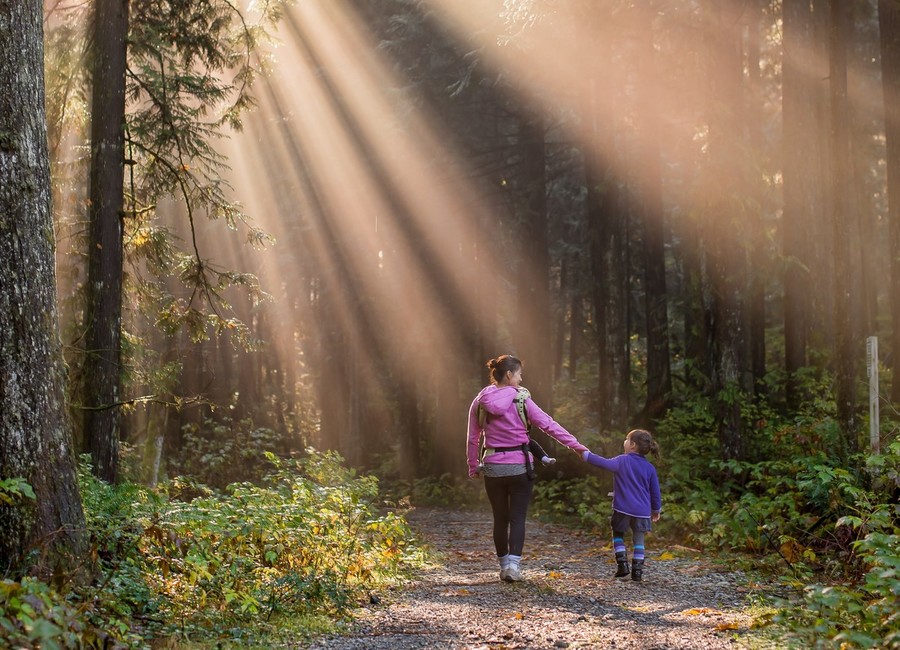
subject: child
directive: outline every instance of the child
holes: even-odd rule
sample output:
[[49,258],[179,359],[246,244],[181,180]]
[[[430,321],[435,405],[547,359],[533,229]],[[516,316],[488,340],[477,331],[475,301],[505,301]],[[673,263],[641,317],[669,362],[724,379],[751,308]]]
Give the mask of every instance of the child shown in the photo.
[[633,539],[633,554],[630,572],[632,580],[638,582],[642,581],[644,558],[644,534],[652,529],[651,523],[660,520],[661,498],[656,468],[646,459],[646,453],[652,453],[655,458],[659,459],[659,448],[648,431],[636,429],[629,432],[624,442],[624,454],[608,459],[587,451],[582,454],[585,461],[614,473],[613,512],[610,521],[613,533],[613,543],[617,566],[615,577],[624,577],[629,575],[629,567],[624,539],[626,529],[631,528]]

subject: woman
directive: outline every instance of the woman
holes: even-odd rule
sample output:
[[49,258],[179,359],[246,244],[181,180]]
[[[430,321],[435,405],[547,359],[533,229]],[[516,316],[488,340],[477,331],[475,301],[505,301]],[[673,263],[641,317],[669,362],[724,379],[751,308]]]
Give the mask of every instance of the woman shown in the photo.
[[[486,492],[493,511],[493,537],[500,566],[500,578],[506,582],[522,581],[521,562],[525,533],[525,520],[532,493],[533,484],[530,471],[534,461],[528,449],[529,440],[526,420],[580,455],[588,449],[535,404],[526,390],[520,386],[522,379],[522,361],[511,355],[504,355],[489,361],[491,384],[481,390],[469,409],[467,447],[468,474],[471,479],[483,473]],[[483,458],[478,454],[482,436],[485,449]],[[524,413],[520,414],[520,407],[524,407]]]

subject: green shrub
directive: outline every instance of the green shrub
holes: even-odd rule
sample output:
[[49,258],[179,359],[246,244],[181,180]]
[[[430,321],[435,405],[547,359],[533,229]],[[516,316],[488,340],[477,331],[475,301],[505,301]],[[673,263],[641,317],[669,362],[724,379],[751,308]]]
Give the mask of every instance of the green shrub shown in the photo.
[[93,478],[86,464],[80,474],[86,517],[91,535],[96,578],[91,585],[72,588],[65,594],[41,582],[0,582],[0,647],[44,648],[90,646],[145,648],[160,638],[201,639],[206,642],[270,643],[282,633],[298,639],[297,621],[319,626],[328,618],[333,626],[372,591],[403,577],[406,571],[423,560],[409,527],[399,514],[380,512],[378,480],[346,469],[338,455],[310,450],[304,459],[286,461],[267,453],[271,470],[263,484],[237,483],[218,493],[192,480],[173,480],[152,491],[132,484],[110,486]]
[[183,445],[177,457],[169,459],[169,476],[190,477],[202,484],[218,489],[223,489],[231,483],[248,481],[259,482],[271,467],[266,454],[267,450],[283,457],[298,455],[302,450],[296,448],[292,437],[263,426],[258,426],[250,419],[236,421],[226,417],[206,418],[202,425],[186,425],[183,429]]
[[[807,584],[798,599],[785,605],[776,621],[785,627],[799,644],[815,647],[856,648],[900,648],[900,508],[896,496],[899,487],[897,469],[900,465],[900,441],[894,441],[883,454],[868,456],[863,472],[857,475],[841,469],[818,467],[816,475],[801,480],[805,485],[816,484],[820,501],[828,504],[832,512],[847,512],[834,521],[833,529],[852,531],[853,535],[848,536],[850,555],[843,564],[843,580],[829,584]],[[863,576],[861,580],[854,575],[856,566],[862,568]]]
[[85,625],[79,618],[78,609],[70,604],[58,593],[47,584],[33,578],[25,577],[19,582],[11,580],[0,580],[0,646],[12,648],[42,648],[48,650],[77,647],[84,636]]
[[583,478],[546,480],[538,480],[535,484],[532,511],[535,515],[552,520],[573,521],[588,529],[606,531],[611,513],[611,499],[608,495],[612,484],[609,476],[598,470],[596,473]]

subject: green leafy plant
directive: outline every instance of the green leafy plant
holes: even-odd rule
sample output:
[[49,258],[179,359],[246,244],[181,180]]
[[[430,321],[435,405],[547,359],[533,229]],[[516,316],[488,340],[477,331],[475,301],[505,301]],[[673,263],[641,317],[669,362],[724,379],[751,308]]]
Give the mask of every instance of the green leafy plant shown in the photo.
[[47,584],[33,578],[25,577],[20,582],[11,580],[0,580],[0,646],[12,648],[40,648],[50,650],[60,650],[64,648],[78,647],[80,642],[85,639],[87,626],[80,618],[80,612],[55,590]]
[[[817,466],[814,472],[800,480],[805,486],[815,486],[815,493],[832,513],[846,513],[833,519],[833,525],[822,527],[835,535],[835,531],[846,531],[841,539],[848,540],[840,556],[843,560],[840,580],[805,585],[799,598],[785,604],[776,621],[785,627],[798,642],[845,648],[900,647],[900,556],[900,507],[896,499],[898,486],[894,470],[900,462],[900,441],[894,441],[883,454],[868,456],[863,473],[855,474],[842,469]],[[859,567],[864,574],[861,580],[854,575]]]
[[86,516],[91,535],[95,578],[89,585],[51,585],[27,579],[0,583],[0,646],[55,648],[101,645],[124,648],[147,648],[158,638],[245,644],[269,644],[285,635],[300,639],[306,627],[317,630],[338,624],[369,593],[403,578],[407,571],[425,560],[401,514],[382,512],[378,480],[346,468],[338,455],[308,450],[302,459],[284,460],[271,453],[264,454],[270,470],[261,483],[238,482],[219,492],[193,480],[174,479],[153,490],[127,483],[113,486],[94,479],[87,464],[81,464],[80,479]]
[[14,505],[17,500],[23,497],[34,500],[36,496],[31,486],[25,479],[19,478],[11,478],[9,479],[0,480],[0,504]]

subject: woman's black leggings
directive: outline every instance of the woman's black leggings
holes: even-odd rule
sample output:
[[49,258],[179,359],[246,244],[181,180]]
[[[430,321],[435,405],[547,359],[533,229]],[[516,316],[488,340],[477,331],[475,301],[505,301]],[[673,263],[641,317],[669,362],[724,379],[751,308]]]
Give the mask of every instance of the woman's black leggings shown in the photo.
[[498,558],[509,554],[521,556],[524,546],[526,517],[533,490],[533,481],[528,478],[526,473],[512,476],[484,477],[486,492],[493,511],[493,537]]

